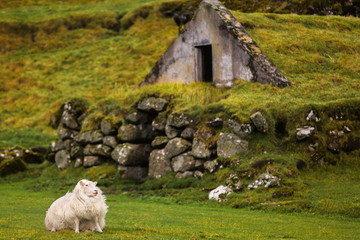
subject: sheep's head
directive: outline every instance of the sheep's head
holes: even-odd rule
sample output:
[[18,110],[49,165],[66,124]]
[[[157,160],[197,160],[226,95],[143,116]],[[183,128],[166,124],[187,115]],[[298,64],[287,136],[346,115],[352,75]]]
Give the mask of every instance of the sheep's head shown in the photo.
[[97,184],[97,182],[94,182],[84,179],[80,181],[79,181],[76,187],[77,189],[79,186],[79,190],[83,192],[83,193],[89,197],[93,197],[97,196],[100,192],[100,189],[96,186]]

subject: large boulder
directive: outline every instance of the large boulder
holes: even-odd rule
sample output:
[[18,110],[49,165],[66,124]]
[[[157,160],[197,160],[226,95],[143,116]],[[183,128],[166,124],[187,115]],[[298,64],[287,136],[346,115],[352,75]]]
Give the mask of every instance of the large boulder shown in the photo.
[[237,135],[241,138],[244,138],[251,134],[255,129],[253,125],[251,124],[241,124],[235,121],[230,119],[228,122],[228,125],[231,130]]
[[247,151],[248,147],[248,142],[239,138],[237,135],[230,133],[228,134],[220,133],[219,138],[217,142],[217,153],[219,157],[229,158],[239,153],[241,153]]
[[148,168],[144,167],[136,166],[125,166],[119,165],[118,167],[118,171],[122,178],[134,180],[138,180],[138,181],[142,180],[147,176],[148,172]]
[[160,112],[165,111],[168,103],[165,99],[159,98],[151,97],[149,98],[145,98],[138,103],[137,105],[137,109],[147,112]]
[[150,155],[149,160],[149,166],[148,177],[157,179],[162,177],[166,175],[170,172],[171,172],[170,160],[166,153],[164,149],[160,150],[153,150]]
[[55,154],[55,162],[58,168],[63,169],[67,168],[71,163],[70,156],[65,150],[61,150]]
[[184,153],[175,157],[171,160],[171,166],[174,172],[181,172],[190,171],[195,169],[195,165],[196,161],[194,157],[188,153]]
[[191,148],[191,143],[184,139],[180,138],[173,138],[175,139],[171,139],[167,144],[164,149],[164,151],[169,159],[178,155],[185,152]]
[[256,112],[250,116],[250,120],[252,121],[256,128],[259,132],[265,133],[267,132],[269,127],[266,119],[262,114],[261,112]]
[[195,157],[197,158],[204,159],[208,159],[211,157],[212,153],[211,151],[205,143],[199,139],[195,138],[193,141],[191,154]]
[[124,143],[126,144],[121,144],[117,145],[115,149],[112,151],[111,155],[112,159],[119,163],[120,165],[127,166],[146,166],[148,162],[150,152],[152,150],[150,145],[148,144],[138,144]]

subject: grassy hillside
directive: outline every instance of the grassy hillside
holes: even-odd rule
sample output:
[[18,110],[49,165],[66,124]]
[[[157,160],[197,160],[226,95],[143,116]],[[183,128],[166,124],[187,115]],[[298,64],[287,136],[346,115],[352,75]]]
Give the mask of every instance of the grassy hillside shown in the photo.
[[[270,86],[251,83],[239,80],[237,85],[230,90],[215,89],[211,85],[201,83],[188,86],[174,85],[151,86],[140,89],[136,86],[141,82],[157,60],[177,35],[177,28],[172,18],[165,18],[161,11],[165,7],[158,2],[134,1],[108,1],[97,2],[55,5],[32,6],[20,8],[7,8],[0,10],[1,77],[0,88],[0,126],[3,136],[8,136],[7,131],[13,128],[24,128],[24,135],[29,129],[52,136],[54,132],[47,126],[51,115],[63,102],[75,97],[88,99],[94,106],[97,102],[112,99],[120,108],[127,109],[144,95],[174,96],[174,111],[184,111],[206,118],[207,113],[235,117],[248,122],[248,115],[255,109],[262,109],[272,117],[282,114],[289,118],[297,119],[311,108],[325,109],[332,105],[351,103],[356,105],[359,101],[360,57],[360,22],[359,18],[330,16],[325,17],[232,12],[235,17],[242,23],[254,39],[274,63],[292,81],[292,86],[285,89],[278,89]],[[4,144],[12,139],[7,138]]]

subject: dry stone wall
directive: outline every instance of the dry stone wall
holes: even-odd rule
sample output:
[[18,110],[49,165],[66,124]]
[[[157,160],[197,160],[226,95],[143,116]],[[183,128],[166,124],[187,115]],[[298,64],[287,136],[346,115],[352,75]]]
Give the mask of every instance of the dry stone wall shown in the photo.
[[[257,128],[252,124],[242,125],[232,120],[228,124],[235,129],[234,133],[223,133],[217,134],[215,130],[223,127],[223,120],[219,118],[212,119],[201,125],[196,118],[186,114],[168,113],[167,108],[168,102],[161,98],[150,97],[142,100],[137,104],[135,111],[125,116],[124,123],[112,123],[108,118],[101,121],[99,129],[87,131],[81,131],[85,111],[74,114],[71,104],[66,103],[57,129],[59,139],[52,142],[50,148],[55,162],[59,168],[63,169],[69,167],[91,167],[105,163],[113,163],[118,165],[119,173],[125,178],[137,180],[142,180],[146,178],[160,178],[172,171],[176,172],[176,178],[183,178],[193,176],[201,178],[204,171],[214,172],[220,167],[216,160],[219,157],[230,157],[246,151],[248,147],[248,142],[240,137],[251,134]],[[265,118],[261,121],[266,123]]]

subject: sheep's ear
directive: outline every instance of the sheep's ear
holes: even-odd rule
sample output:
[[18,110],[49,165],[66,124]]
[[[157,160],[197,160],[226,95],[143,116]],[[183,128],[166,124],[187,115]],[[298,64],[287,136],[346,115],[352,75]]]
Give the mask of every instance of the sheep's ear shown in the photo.
[[97,183],[97,182],[95,181],[94,183],[96,187]]
[[81,186],[84,186],[85,183],[82,181],[79,182]]

